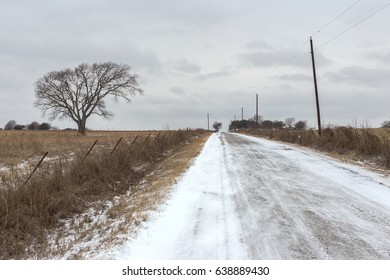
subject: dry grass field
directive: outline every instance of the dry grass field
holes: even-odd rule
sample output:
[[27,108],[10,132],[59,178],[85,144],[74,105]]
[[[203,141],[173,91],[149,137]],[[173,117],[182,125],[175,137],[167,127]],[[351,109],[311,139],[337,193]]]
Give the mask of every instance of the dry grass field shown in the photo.
[[25,130],[21,131],[9,130],[11,131],[0,130],[0,166],[3,165],[17,164],[30,158],[40,157],[47,151],[49,157],[62,156],[68,155],[78,151],[87,149],[97,140],[97,147],[114,147],[118,140],[122,137],[124,142],[132,141],[139,134],[139,141],[146,138],[150,133],[152,138],[156,137],[160,132],[165,133],[168,131],[90,131],[85,135],[81,135],[74,131],[67,130],[65,131],[41,131]]
[[[162,175],[158,177],[150,176],[158,169],[167,169],[170,174],[179,174],[186,165],[180,162],[188,163],[195,154],[190,152],[179,161],[168,161],[178,152],[190,147],[192,142],[205,141],[209,134],[202,130],[181,130],[177,131],[117,131],[91,131],[84,137],[72,131],[0,131],[0,259],[44,258],[45,256],[61,254],[66,246],[73,243],[62,244],[60,235],[55,243],[48,241],[48,233],[56,229],[64,234],[71,223],[63,221],[75,221],[77,216],[93,209],[97,212],[106,211],[108,217],[114,218],[124,211],[116,203],[119,197],[128,196],[126,204],[138,201],[137,209],[151,208],[163,195],[155,195],[155,189],[151,186],[159,186]],[[46,151],[48,155],[32,177],[28,177],[33,168]],[[98,142],[86,158],[87,152],[96,140]],[[91,224],[93,215],[81,224]],[[91,238],[86,231],[79,230],[87,238]],[[112,208],[106,209],[107,201],[111,201]],[[148,177],[150,181],[146,187],[143,183]],[[127,224],[132,224],[131,218],[127,218]],[[83,240],[82,236],[75,239]],[[123,227],[117,231],[124,231]],[[121,143],[117,144],[122,137]],[[199,152],[200,148],[194,150]],[[159,173],[164,174],[164,170]]]

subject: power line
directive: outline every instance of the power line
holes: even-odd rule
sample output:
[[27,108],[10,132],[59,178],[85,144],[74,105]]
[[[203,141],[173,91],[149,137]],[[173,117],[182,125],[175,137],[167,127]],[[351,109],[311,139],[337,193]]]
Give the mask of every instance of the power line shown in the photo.
[[[311,54],[309,53],[305,53],[305,55],[294,65],[288,71],[288,65],[299,55],[302,50],[307,44],[307,40],[305,38],[305,40],[300,47],[288,61],[286,64],[287,66],[285,67],[265,85],[262,89],[264,89],[270,85],[275,81],[277,77],[286,77],[300,65],[301,65],[305,58]],[[311,36],[309,37],[312,37],[316,35],[329,26],[349,11],[358,4],[362,0],[358,0],[353,4],[326,24],[324,25],[320,28]]]
[[303,63],[303,61],[310,55],[310,51],[309,53],[306,53],[305,56],[304,56],[293,66],[292,66],[288,72],[282,76],[281,76],[282,78],[287,76],[292,72],[299,66]]
[[[389,2],[357,23],[335,36],[318,47],[314,50],[317,50],[340,37],[344,34],[353,29],[375,15],[389,6],[390,6],[390,2]],[[274,81],[278,78],[282,78],[287,76],[291,74],[310,54],[311,53],[305,53],[305,55],[287,71],[288,66],[285,67],[265,85],[262,89],[263,90],[273,84]],[[358,4],[362,0],[358,0],[353,4],[326,24],[319,29],[312,36],[316,35],[329,26],[349,11]],[[291,63],[299,54],[306,45],[306,40],[301,46],[289,60],[287,64]]]
[[317,46],[316,50],[324,46],[337,39],[349,31],[353,29],[367,20],[375,15],[389,6],[390,6],[390,2],[388,3],[369,15],[365,18],[347,29],[330,39],[322,44],[318,47]]
[[[310,38],[316,35],[329,26],[349,11],[354,7],[360,2],[363,0],[359,0],[357,1],[345,10],[330,21],[326,24],[320,28],[314,33],[310,36]],[[287,76],[301,64],[302,62],[310,53],[305,53],[307,54],[303,57],[285,74],[282,76]],[[306,38],[302,45],[295,54],[287,63],[288,64],[292,61],[307,44],[307,41]]]
[[[345,10],[330,21],[326,24],[320,28],[314,33],[309,37],[312,37],[316,35],[329,26],[334,22],[345,14],[358,4],[358,3],[362,1],[363,0],[359,0],[357,1]],[[288,64],[294,60],[294,59],[301,51],[307,44],[307,40],[305,38],[305,40],[301,46],[297,51],[290,59],[287,63]],[[307,53],[298,63],[294,65],[288,73],[282,76],[286,76],[289,74],[299,66],[306,56],[307,56],[311,53]],[[283,69],[281,73],[284,72],[285,69]]]
[[[301,64],[303,60],[308,54],[307,54],[301,59],[288,71],[287,70],[289,66],[289,65],[299,54],[306,44],[306,41],[305,43],[301,45],[301,46],[288,61],[286,64],[286,66],[281,70],[266,84],[265,84],[261,90],[261,91],[272,85],[275,80],[279,77],[284,77],[290,73],[291,73],[291,71],[297,67]],[[283,74],[287,72],[289,73],[285,74]]]
[[354,7],[360,2],[362,1],[360,0],[359,0],[356,2],[351,6],[345,10],[337,16],[332,20],[319,29],[314,33],[309,37],[313,37],[319,33],[333,23],[338,19],[341,17]]

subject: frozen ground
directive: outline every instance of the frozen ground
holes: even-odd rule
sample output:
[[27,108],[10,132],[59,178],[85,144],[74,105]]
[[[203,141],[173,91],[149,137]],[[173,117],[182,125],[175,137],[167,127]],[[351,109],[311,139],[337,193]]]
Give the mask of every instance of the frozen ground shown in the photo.
[[390,259],[390,179],[355,166],[338,162],[307,149],[293,147],[274,142],[236,134],[220,133],[210,137],[203,150],[190,169],[182,176],[168,201],[144,224],[136,238],[131,238],[122,246],[98,253],[97,258],[104,259],[307,259]]

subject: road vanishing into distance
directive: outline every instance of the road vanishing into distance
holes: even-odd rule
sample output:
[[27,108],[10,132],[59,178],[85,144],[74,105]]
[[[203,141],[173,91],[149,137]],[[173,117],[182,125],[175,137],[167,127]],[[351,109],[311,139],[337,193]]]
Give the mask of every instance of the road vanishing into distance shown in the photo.
[[368,171],[358,166],[343,163],[308,149],[252,137],[231,133],[215,133],[209,138],[200,154],[185,174],[179,179],[174,191],[165,204],[161,206],[143,226],[138,235],[122,246],[105,253],[99,257],[109,256],[116,259],[212,259],[280,259],[285,260],[306,259],[390,259],[390,182],[387,176]]

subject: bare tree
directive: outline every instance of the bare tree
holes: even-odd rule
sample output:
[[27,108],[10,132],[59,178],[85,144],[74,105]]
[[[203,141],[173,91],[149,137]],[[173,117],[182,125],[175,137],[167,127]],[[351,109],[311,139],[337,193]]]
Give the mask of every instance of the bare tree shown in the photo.
[[51,128],[51,124],[49,123],[43,123],[39,125],[38,129],[41,130],[50,130]]
[[390,128],[390,121],[388,120],[387,120],[383,122],[381,126],[381,128]]
[[222,125],[222,123],[220,122],[214,122],[213,125],[214,130],[217,132],[221,129]]
[[273,120],[273,128],[276,129],[283,129],[283,128],[286,124],[282,121],[275,120],[274,122]]
[[295,124],[295,128],[299,130],[303,130],[307,128],[307,121],[301,121],[303,120],[296,122]]
[[31,130],[38,130],[40,125],[38,122],[34,121],[26,127],[28,128],[26,129]]
[[269,120],[265,120],[261,122],[261,127],[264,129],[273,129],[273,121]]
[[14,120],[9,120],[11,121],[8,121],[4,128],[4,130],[12,130],[17,124],[18,123]]
[[294,127],[295,119],[294,117],[290,117],[285,119],[285,123],[289,129],[293,129]]
[[23,130],[27,127],[25,125],[17,124],[13,127],[13,130]]
[[106,118],[111,118],[114,114],[106,109],[105,99],[110,96],[116,101],[122,98],[129,102],[134,95],[143,93],[142,89],[138,88],[137,76],[130,73],[131,68],[127,65],[108,62],[106,63],[82,64],[73,69],[65,69],[58,71],[53,71],[38,80],[35,85],[35,95],[36,97],[35,106],[42,110],[43,115],[48,114],[51,120],[58,119],[70,119],[77,123],[79,133],[85,134],[86,128],[86,121],[92,115],[97,115]]

